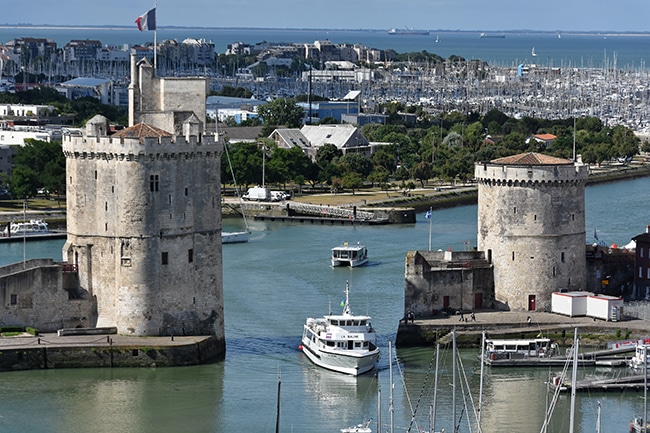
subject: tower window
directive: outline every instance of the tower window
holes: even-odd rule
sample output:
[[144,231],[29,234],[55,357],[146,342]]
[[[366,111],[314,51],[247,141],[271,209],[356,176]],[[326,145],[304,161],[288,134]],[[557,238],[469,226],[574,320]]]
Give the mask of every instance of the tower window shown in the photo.
[[186,187],[184,190],[185,196],[188,196],[189,192],[189,189]]
[[553,277],[557,276],[556,275],[556,267],[554,266],[553,265],[552,272]]
[[10,299],[10,305],[17,305],[17,294],[11,294]]
[[515,259],[515,253],[513,250],[512,255],[512,261],[516,260]]
[[97,180],[98,176],[98,174],[96,170],[95,169],[94,176],[95,180]]
[[517,213],[517,209],[515,206],[513,209],[513,213],[516,214]]
[[158,192],[159,190],[159,175],[150,175],[150,191],[153,192]]
[[189,249],[188,252],[188,262],[191,263],[193,262],[193,249]]
[[162,265],[168,265],[168,252],[162,252],[161,255],[161,261]]
[[564,263],[565,261],[565,252],[561,252],[561,262]]

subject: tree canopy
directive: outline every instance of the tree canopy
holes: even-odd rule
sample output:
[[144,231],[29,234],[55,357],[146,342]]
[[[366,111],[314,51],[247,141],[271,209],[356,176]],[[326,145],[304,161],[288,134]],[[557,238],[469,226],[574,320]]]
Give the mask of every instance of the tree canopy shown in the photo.
[[44,189],[47,196],[53,192],[64,193],[63,189],[65,185],[65,158],[60,143],[35,140],[26,140],[25,145],[18,148],[17,152],[13,159],[13,172],[9,188],[13,197],[23,199],[34,197],[40,188]]

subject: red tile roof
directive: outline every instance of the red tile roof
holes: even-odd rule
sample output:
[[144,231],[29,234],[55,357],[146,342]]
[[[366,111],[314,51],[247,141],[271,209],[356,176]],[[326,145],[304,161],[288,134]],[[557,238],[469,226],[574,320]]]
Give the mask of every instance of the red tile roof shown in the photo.
[[564,159],[533,152],[528,153],[524,153],[491,160],[490,163],[506,165],[563,165],[574,164],[571,160]]
[[555,140],[557,138],[555,135],[551,134],[537,134],[533,136],[535,137],[542,140],[547,141]]
[[120,130],[111,135],[112,138],[138,138],[142,142],[144,138],[150,138],[171,137],[173,135],[159,128],[144,123],[140,123],[130,127]]

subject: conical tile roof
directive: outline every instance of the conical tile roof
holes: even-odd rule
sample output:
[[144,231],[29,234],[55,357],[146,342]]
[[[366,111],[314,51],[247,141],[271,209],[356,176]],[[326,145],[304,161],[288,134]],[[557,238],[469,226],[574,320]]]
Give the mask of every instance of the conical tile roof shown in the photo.
[[507,165],[563,165],[574,164],[571,160],[551,156],[533,152],[523,153],[492,160],[491,163]]

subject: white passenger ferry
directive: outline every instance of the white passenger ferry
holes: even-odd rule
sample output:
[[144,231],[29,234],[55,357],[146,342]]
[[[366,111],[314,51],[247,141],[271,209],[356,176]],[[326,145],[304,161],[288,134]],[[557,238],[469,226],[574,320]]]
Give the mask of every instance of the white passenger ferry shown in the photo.
[[346,284],[344,307],[341,315],[330,314],[321,318],[308,318],[304,326],[302,338],[301,349],[314,364],[327,369],[351,375],[359,375],[372,370],[376,367],[380,355],[380,351],[376,343],[376,334],[370,322],[371,316],[355,315],[351,312],[349,304],[349,284]]
[[2,233],[2,237],[18,237],[38,235],[49,234],[48,224],[42,220],[31,220],[28,222],[13,222],[9,223]]
[[484,362],[489,365],[493,364],[495,361],[506,360],[522,360],[542,358],[549,358],[556,354],[557,350],[557,345],[548,338],[535,338],[531,339],[489,339],[485,340],[485,357]]
[[346,241],[343,245],[332,248],[331,263],[332,267],[344,266],[355,267],[364,265],[369,261],[367,247],[358,243],[355,245],[350,245]]

